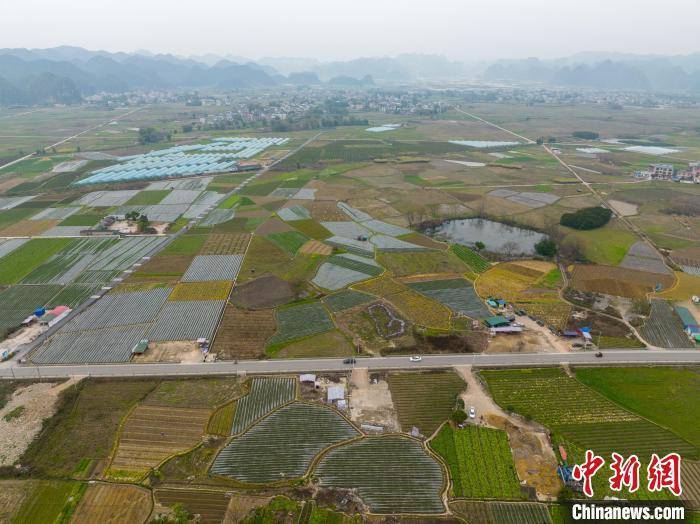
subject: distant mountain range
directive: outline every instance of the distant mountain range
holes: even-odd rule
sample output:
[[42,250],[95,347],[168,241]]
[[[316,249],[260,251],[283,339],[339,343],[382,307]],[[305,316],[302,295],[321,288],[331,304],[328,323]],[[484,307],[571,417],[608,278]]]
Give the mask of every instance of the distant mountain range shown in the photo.
[[185,57],[141,51],[134,53],[92,51],[77,47],[63,46],[47,49],[0,49],[0,105],[58,103],[75,103],[85,96],[99,92],[122,92],[132,90],[217,88],[222,90],[267,87],[285,84],[300,85],[326,84],[334,86],[358,86],[379,83],[404,83],[427,79],[474,79],[610,89],[671,90],[700,91],[700,53],[682,56],[645,56],[597,53],[584,53],[557,60],[502,60],[491,63],[467,64],[449,60],[439,55],[404,54],[393,57],[368,57],[346,61],[322,62],[313,59],[289,57],[265,58],[255,61],[234,55],[220,56],[212,54],[190,57]]

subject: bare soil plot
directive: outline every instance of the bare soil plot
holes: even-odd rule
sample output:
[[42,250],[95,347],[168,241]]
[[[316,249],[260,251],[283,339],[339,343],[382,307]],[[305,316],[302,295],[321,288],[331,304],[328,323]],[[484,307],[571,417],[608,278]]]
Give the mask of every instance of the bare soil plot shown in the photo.
[[251,236],[243,233],[239,234],[233,234],[213,233],[208,235],[199,253],[202,255],[221,255],[244,254]]
[[5,228],[0,231],[0,236],[11,237],[36,236],[40,235],[46,231],[56,226],[60,223],[60,220],[23,220]]
[[314,254],[326,256],[331,255],[333,248],[317,240],[309,240],[298,249],[300,253],[310,254]]
[[151,512],[152,504],[151,494],[148,490],[132,485],[102,484],[96,484],[89,486],[78,505],[71,522],[75,524],[90,524],[95,523],[118,524],[128,522],[132,523],[145,522]]
[[188,513],[198,516],[197,522],[204,524],[218,524],[223,523],[229,503],[229,499],[225,491],[218,491],[199,489],[173,489],[159,488],[154,491],[156,502],[159,506],[163,506],[172,508],[175,504],[181,504]]
[[287,232],[295,230],[285,222],[275,217],[273,217],[266,221],[262,224],[256,229],[256,234],[264,236],[274,233],[282,233]]
[[670,274],[671,270],[666,266],[661,255],[649,246],[646,242],[638,241],[631,246],[619,266],[631,269],[636,269],[649,272],[663,274]]
[[150,341],[148,350],[143,355],[134,355],[131,361],[134,363],[151,363],[155,362],[166,363],[189,363],[202,362],[203,358],[201,350],[198,347],[196,341],[174,341],[162,342]]
[[275,276],[271,275],[266,275],[247,282],[244,284],[235,286],[231,294],[231,302],[245,308],[256,309],[262,309],[271,308],[285,304],[294,300],[296,294],[290,283]]
[[683,491],[682,498],[694,509],[700,509],[700,462],[687,460],[683,462]]
[[657,284],[661,284],[664,290],[671,287],[675,281],[673,275],[663,275],[642,271],[611,266],[589,265],[576,265],[571,278],[572,286],[579,291],[606,294],[636,299],[644,299],[648,293],[652,292]]
[[206,408],[183,408],[148,405],[139,405],[129,416],[125,422],[119,437],[119,442],[113,459],[110,465],[110,474],[121,477],[122,472],[143,473],[156,466],[172,455],[186,450],[196,445],[204,433],[211,411]]
[[212,352],[217,354],[218,358],[223,360],[257,358],[261,357],[264,353],[264,349],[267,341],[276,331],[276,323],[273,309],[253,311],[242,309],[228,303],[212,347]]
[[370,382],[370,374],[367,368],[354,367],[350,376],[349,398],[349,411],[351,420],[358,425],[365,424],[382,427],[389,431],[399,432],[401,428],[397,417],[388,383],[384,378],[374,374]]

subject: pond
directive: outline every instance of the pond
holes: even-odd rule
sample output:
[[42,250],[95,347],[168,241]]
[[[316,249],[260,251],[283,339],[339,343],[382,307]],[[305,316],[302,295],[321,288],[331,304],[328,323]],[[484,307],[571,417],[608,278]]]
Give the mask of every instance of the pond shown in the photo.
[[477,218],[448,220],[437,226],[425,231],[428,235],[468,246],[473,247],[475,242],[480,241],[484,243],[487,251],[498,253],[513,254],[535,254],[535,244],[546,238],[545,234],[523,228],[511,226],[491,220]]

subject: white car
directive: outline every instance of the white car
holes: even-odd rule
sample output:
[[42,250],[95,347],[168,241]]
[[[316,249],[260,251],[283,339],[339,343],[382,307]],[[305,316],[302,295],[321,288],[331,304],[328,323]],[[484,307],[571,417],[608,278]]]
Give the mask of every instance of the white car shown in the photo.
[[420,356],[411,356],[409,359],[410,362],[420,362],[422,359],[422,357]]
[[468,412],[469,418],[474,419],[475,419],[476,415],[476,412],[474,406],[470,407]]

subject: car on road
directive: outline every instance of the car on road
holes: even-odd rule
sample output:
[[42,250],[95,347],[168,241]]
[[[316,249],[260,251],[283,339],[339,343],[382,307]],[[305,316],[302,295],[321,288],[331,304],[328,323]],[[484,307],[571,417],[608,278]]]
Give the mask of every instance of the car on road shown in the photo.
[[422,358],[421,356],[413,355],[415,356],[411,356],[409,359],[410,362],[419,362],[423,359]]
[[603,353],[601,351],[597,351],[595,354],[595,357],[600,358],[604,357],[603,356]]
[[347,358],[343,360],[343,364],[354,364],[356,363],[356,359],[354,358]]
[[469,418],[474,419],[476,416],[476,412],[474,407],[472,406],[471,406],[468,411]]

